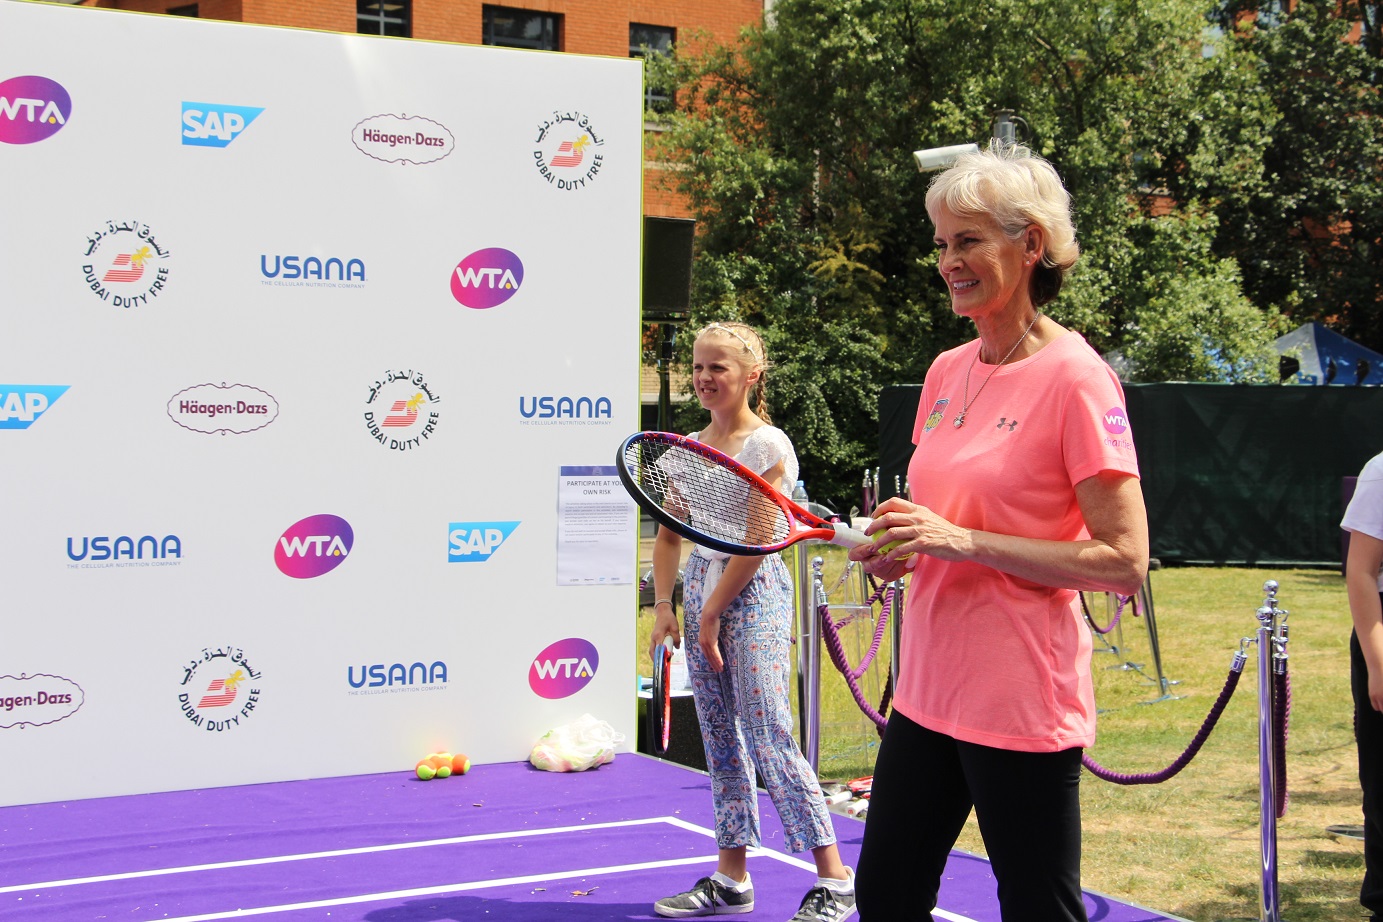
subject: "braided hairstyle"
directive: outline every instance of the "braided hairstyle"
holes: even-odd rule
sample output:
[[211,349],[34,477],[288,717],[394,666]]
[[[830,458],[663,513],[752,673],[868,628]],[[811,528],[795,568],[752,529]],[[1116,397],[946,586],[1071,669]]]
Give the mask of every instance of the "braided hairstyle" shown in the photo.
[[761,372],[750,395],[751,403],[760,419],[771,424],[766,397],[766,377],[770,367],[762,338],[751,326],[737,321],[712,322],[699,330],[694,339],[698,341],[707,336],[717,336],[730,347],[747,373],[756,369]]

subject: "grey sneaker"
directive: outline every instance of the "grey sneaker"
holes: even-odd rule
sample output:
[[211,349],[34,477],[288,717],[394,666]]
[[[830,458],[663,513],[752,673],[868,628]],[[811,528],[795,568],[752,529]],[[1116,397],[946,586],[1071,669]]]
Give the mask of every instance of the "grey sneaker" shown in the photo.
[[691,890],[656,902],[654,908],[658,915],[672,918],[747,913],[754,910],[754,896],[752,887],[740,892],[733,890],[710,877],[706,877],[697,881]]
[[824,887],[813,887],[805,896],[798,911],[789,922],[840,922],[856,915],[855,896],[853,892],[846,894],[839,893]]

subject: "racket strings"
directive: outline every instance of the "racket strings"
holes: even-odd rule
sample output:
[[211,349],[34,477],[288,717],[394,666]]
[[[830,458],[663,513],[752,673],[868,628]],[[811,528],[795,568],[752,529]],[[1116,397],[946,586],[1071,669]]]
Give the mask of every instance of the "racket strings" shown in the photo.
[[712,459],[681,446],[655,443],[629,445],[625,460],[627,468],[635,477],[641,489],[667,513],[684,524],[715,539],[738,544],[765,546],[781,543],[791,534],[793,526],[785,511],[755,483],[746,479]]

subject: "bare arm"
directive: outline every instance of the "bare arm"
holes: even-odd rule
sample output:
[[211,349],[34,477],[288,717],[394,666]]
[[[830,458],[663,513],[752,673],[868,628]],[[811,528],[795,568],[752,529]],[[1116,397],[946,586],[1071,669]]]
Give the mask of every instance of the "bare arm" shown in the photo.
[[1357,531],[1351,531],[1346,570],[1346,585],[1352,620],[1367,665],[1370,702],[1375,710],[1383,712],[1383,607],[1380,603],[1378,577],[1383,561],[1383,540]]
[[975,562],[1043,585],[1087,591],[1107,591],[1125,595],[1135,594],[1146,576],[1149,555],[1146,512],[1138,479],[1117,472],[1102,472],[1078,483],[1074,489],[1090,538],[1078,541],[1058,541],[999,534],[957,526],[928,509],[896,497],[885,502],[867,530],[872,536],[885,529],[889,532],[879,543],[903,541],[886,555],[878,555],[876,544],[851,550],[851,558],[865,562],[866,569],[883,579],[896,579],[906,571],[901,559],[912,553],[925,553],[943,560]]

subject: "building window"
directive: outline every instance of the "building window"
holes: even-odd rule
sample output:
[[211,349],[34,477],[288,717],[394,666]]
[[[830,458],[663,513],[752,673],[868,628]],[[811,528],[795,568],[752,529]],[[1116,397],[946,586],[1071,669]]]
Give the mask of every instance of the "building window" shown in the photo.
[[[630,57],[646,58],[655,55],[665,55],[670,53],[675,40],[675,29],[670,27],[631,23],[629,27]],[[662,113],[670,111],[674,106],[675,101],[669,88],[645,82],[645,108],[655,112]]]
[[553,51],[561,51],[561,15],[507,7],[485,5],[482,12],[483,22],[482,43],[495,46]]
[[199,13],[198,4],[194,3],[192,4],[168,8],[167,12],[168,15],[182,16],[195,18],[199,17]]
[[357,33],[398,37],[411,37],[411,0],[357,0]]

